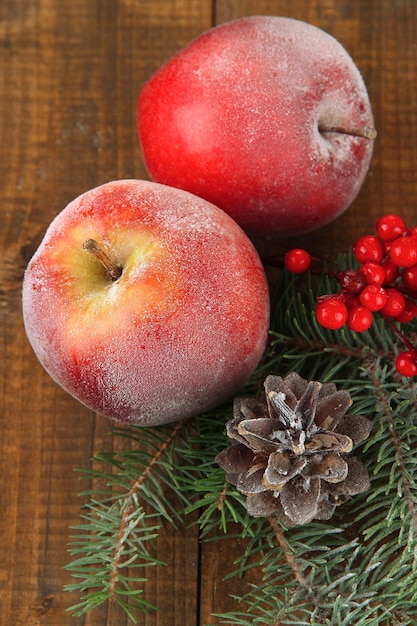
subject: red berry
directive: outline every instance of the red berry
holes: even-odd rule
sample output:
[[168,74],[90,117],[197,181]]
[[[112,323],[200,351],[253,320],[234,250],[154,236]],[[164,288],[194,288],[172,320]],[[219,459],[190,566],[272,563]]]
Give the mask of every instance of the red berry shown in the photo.
[[402,273],[402,282],[406,288],[412,291],[417,291],[417,264],[410,267],[404,269]]
[[360,264],[366,261],[374,261],[377,263],[381,262],[385,252],[385,246],[380,239],[374,235],[365,235],[358,239],[353,247],[353,253]]
[[359,296],[360,303],[372,311],[378,311],[384,307],[387,300],[387,296],[384,288],[381,287],[381,286],[369,284],[362,291]]
[[325,328],[333,330],[337,330],[343,327],[348,318],[348,310],[345,304],[341,300],[341,299],[335,296],[328,296],[319,300],[316,309],[316,317],[319,324]]
[[394,240],[406,232],[406,226],[404,221],[399,215],[389,214],[382,217],[377,221],[376,228],[377,233],[382,240],[387,241],[392,241]]
[[339,278],[342,288],[346,291],[351,294],[356,294],[360,292],[367,284],[366,277],[358,271],[354,270],[347,270],[339,274]]
[[308,252],[303,249],[299,248],[295,248],[287,252],[284,258],[285,265],[289,271],[293,273],[298,274],[306,272],[309,268],[311,263],[311,258]]
[[400,237],[393,242],[390,251],[390,255],[393,262],[400,267],[410,267],[417,264],[417,237],[405,236],[404,237]]
[[392,317],[396,318],[404,311],[406,302],[404,296],[401,292],[394,288],[386,288],[385,291],[387,298],[386,304],[380,310],[381,314],[386,317]]
[[358,295],[354,294],[351,294],[347,292],[343,292],[341,295],[343,301],[349,310],[360,304]]
[[417,352],[414,350],[408,350],[399,354],[396,359],[395,364],[397,370],[402,376],[412,377],[417,375]]
[[396,280],[399,272],[398,266],[393,262],[389,255],[382,260],[381,265],[384,271],[385,277],[384,284],[388,285],[392,283]]
[[416,314],[416,307],[413,301],[409,298],[405,298],[405,307],[401,314],[396,317],[396,321],[405,324],[411,322],[414,318]]
[[372,284],[382,285],[385,280],[385,272],[382,265],[373,261],[366,261],[361,267],[359,271],[365,276],[367,283]]
[[368,308],[359,305],[354,307],[349,311],[349,315],[347,323],[349,328],[353,331],[358,332],[363,332],[369,329],[372,324],[373,319],[372,312]]

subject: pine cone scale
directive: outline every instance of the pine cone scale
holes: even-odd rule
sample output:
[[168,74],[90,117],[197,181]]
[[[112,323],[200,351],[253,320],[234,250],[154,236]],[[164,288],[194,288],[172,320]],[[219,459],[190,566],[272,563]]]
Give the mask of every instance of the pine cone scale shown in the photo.
[[310,442],[306,444],[306,451],[315,453],[318,451],[347,453],[351,451],[353,447],[353,443],[351,438],[345,435],[329,431],[321,431],[323,432],[316,433],[311,437]]
[[325,396],[318,402],[316,413],[316,424],[323,428],[329,428],[337,426],[340,420],[346,413],[352,403],[350,395],[346,390],[337,390]]
[[293,523],[293,525],[303,525],[313,520],[317,514],[318,504],[320,493],[321,483],[319,478],[312,478],[307,481],[297,476],[297,478],[287,483],[282,490],[280,494],[280,499],[284,512]]
[[307,463],[306,459],[297,457],[299,458],[291,459],[290,453],[278,453],[270,454],[263,478],[263,484],[269,489],[278,491],[290,480],[304,469]]
[[250,495],[260,493],[267,490],[267,487],[263,484],[264,466],[256,467],[255,468],[251,467],[248,471],[240,473],[236,486],[237,490],[242,493],[246,495]]
[[276,420],[269,418],[257,418],[259,419],[245,420],[241,421],[238,426],[238,434],[240,435],[249,443],[252,450],[267,453],[271,453],[278,449],[282,449],[282,444],[279,440],[279,435],[277,438],[277,433],[281,432],[282,426],[278,419]]
[[345,480],[348,474],[349,467],[346,461],[341,456],[333,454],[327,454],[320,460],[314,463],[310,463],[309,468],[311,475],[322,479],[329,483],[338,483]]

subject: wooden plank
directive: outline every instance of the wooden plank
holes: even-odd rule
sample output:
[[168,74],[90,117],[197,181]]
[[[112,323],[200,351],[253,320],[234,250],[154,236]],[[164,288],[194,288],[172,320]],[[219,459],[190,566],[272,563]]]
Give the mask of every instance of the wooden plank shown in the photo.
[[[86,617],[76,618],[65,610],[76,600],[61,589],[72,580],[64,568],[69,559],[67,548],[71,525],[78,523],[80,482],[74,468],[89,468],[93,454],[120,446],[111,434],[109,421],[93,415],[57,387],[40,367],[25,338],[20,310],[20,287],[24,269],[51,218],[76,195],[109,179],[146,176],[138,147],[135,128],[136,98],[141,85],[162,62],[212,23],[257,13],[286,15],[312,22],[336,36],[356,60],[368,86],[379,132],[370,174],[356,201],[344,216],[307,239],[318,250],[346,250],[358,236],[372,229],[378,215],[396,211],[413,223],[417,201],[416,163],[417,127],[415,100],[417,69],[414,35],[417,23],[417,4],[411,1],[323,0],[82,0],[3,0],[0,6],[0,154],[1,203],[0,238],[3,261],[0,265],[1,374],[2,386],[0,420],[0,587],[0,624],[12,626],[126,626],[130,621],[115,606],[104,606]],[[138,618],[144,626],[217,624],[211,613],[237,609],[229,594],[243,592],[249,577],[239,582],[222,580],[244,548],[244,541],[199,543],[195,528],[175,530],[168,526],[157,544],[158,555],[169,563],[165,570],[151,571],[145,597],[160,604],[162,612]]]

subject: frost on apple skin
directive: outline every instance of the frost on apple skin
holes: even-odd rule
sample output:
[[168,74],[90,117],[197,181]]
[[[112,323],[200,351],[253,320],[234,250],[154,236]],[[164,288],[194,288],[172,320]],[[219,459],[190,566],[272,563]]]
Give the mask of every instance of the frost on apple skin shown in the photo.
[[[265,347],[269,321],[269,296],[264,272],[256,251],[241,229],[225,214],[214,206],[187,193],[150,182],[128,180],[109,183],[80,196],[54,219],[26,271],[23,284],[23,315],[27,335],[37,357],[52,378],[68,392],[94,411],[113,419],[144,425],[155,425],[189,417],[216,406],[238,391],[256,367]],[[98,239],[107,237],[109,245],[116,238],[122,259],[125,232],[141,240],[146,232],[147,250],[137,272],[104,285],[100,284],[100,266],[93,283],[81,288],[85,261],[91,271],[92,254],[82,249],[82,242],[93,235]],[[143,281],[134,299],[130,297],[137,281]]]
[[321,126],[373,127],[373,116],[365,84],[352,59],[336,39],[310,24],[293,19],[270,16],[252,16],[217,26],[194,40],[153,75],[140,92],[138,106],[138,131],[144,161],[150,175],[154,180],[185,189],[205,198],[225,210],[248,232],[255,235],[292,235],[317,229],[344,212],[358,194],[369,168],[373,150],[373,141],[345,134],[321,132]]

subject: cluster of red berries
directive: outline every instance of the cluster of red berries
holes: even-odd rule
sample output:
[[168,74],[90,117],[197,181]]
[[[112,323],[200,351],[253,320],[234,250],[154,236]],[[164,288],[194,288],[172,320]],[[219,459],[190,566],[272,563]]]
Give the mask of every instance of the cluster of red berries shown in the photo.
[[[368,330],[371,326],[376,313],[382,316],[401,339],[407,349],[399,354],[396,359],[396,370],[404,376],[417,376],[417,350],[400,330],[398,324],[410,323],[417,314],[417,228],[408,229],[400,216],[389,214],[380,218],[376,225],[376,235],[366,235],[359,238],[353,246],[353,252],[360,268],[331,273],[340,281],[341,289],[339,293],[317,297],[316,316],[318,323],[326,328],[334,330],[340,329],[346,324],[352,331],[361,332]],[[308,270],[312,259],[304,249],[292,249],[285,256],[285,265],[292,273],[302,273]]]

